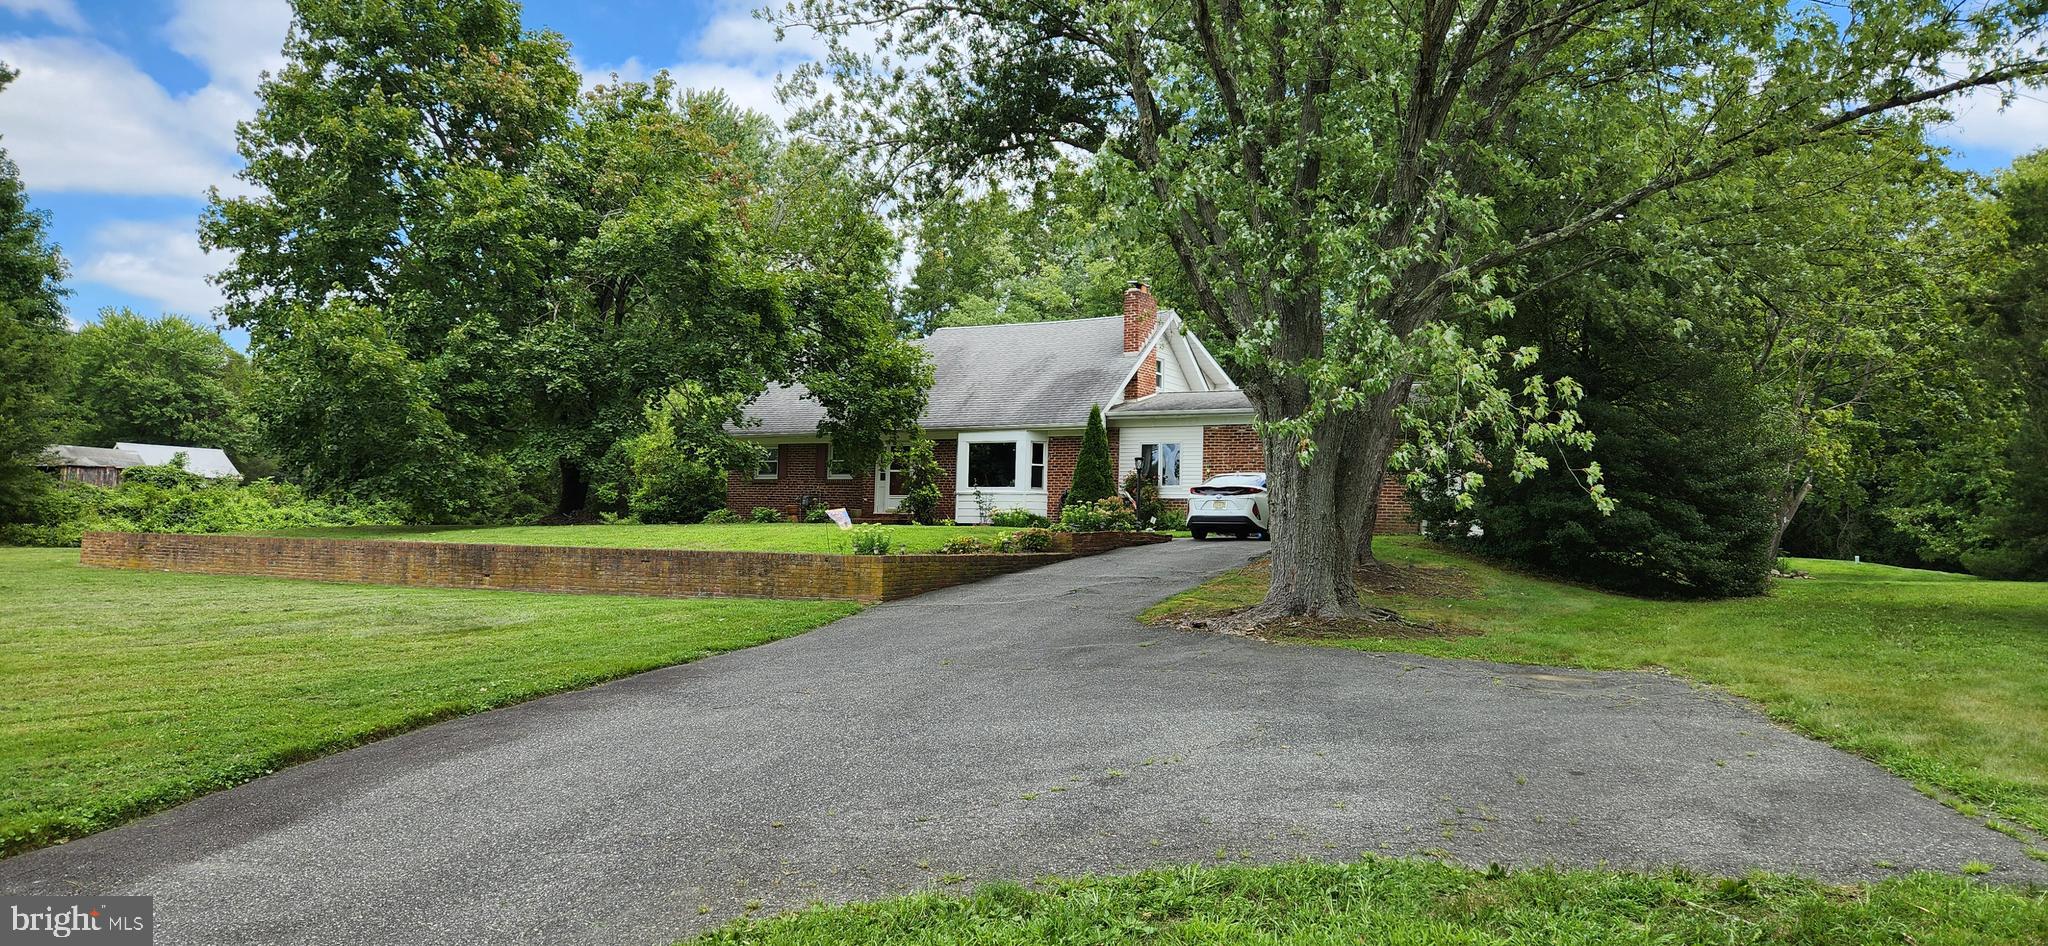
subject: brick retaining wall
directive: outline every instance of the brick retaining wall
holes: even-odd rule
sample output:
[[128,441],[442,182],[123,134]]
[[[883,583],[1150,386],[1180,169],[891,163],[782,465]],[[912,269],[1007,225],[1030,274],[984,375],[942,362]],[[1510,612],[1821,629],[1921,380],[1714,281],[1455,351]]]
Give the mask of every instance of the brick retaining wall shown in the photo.
[[759,552],[563,547],[396,541],[304,539],[253,536],[91,532],[83,536],[81,564],[100,567],[446,588],[647,595],[665,597],[747,597],[853,600],[870,603],[893,600],[1115,548],[1164,540],[1162,535],[1113,533],[1068,537],[1052,553],[864,556]]

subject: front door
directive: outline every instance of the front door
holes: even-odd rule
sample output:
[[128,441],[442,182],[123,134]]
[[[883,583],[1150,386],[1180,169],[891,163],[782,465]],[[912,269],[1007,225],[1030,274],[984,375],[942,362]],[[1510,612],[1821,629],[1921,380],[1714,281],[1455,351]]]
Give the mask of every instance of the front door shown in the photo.
[[886,466],[878,468],[876,476],[875,493],[875,509],[878,514],[894,513],[907,493],[907,475],[899,460],[893,457],[886,461]]

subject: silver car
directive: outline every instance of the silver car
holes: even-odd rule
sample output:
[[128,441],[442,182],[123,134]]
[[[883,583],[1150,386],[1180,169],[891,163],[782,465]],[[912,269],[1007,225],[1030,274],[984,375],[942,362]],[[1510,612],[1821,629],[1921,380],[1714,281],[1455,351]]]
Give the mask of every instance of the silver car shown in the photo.
[[1241,538],[1255,535],[1262,540],[1270,538],[1269,526],[1270,504],[1266,488],[1267,474],[1260,472],[1219,474],[1190,491],[1188,527],[1195,539],[1202,540],[1213,534],[1233,534]]

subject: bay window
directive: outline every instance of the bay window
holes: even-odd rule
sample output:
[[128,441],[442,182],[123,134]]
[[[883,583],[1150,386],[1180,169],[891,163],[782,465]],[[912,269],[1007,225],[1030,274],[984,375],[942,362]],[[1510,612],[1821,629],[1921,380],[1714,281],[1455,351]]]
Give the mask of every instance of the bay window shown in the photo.
[[989,441],[967,443],[968,488],[1015,488],[1017,484],[1017,443],[1013,441]]

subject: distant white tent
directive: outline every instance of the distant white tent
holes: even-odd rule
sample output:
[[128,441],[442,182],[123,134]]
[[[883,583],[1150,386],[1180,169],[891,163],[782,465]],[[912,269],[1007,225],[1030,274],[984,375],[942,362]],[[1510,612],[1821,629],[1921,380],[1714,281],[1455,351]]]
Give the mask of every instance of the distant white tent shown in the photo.
[[168,465],[180,453],[187,457],[186,469],[195,474],[215,478],[240,478],[242,474],[221,449],[169,445],[117,442],[116,449],[130,452],[138,456],[148,465]]

